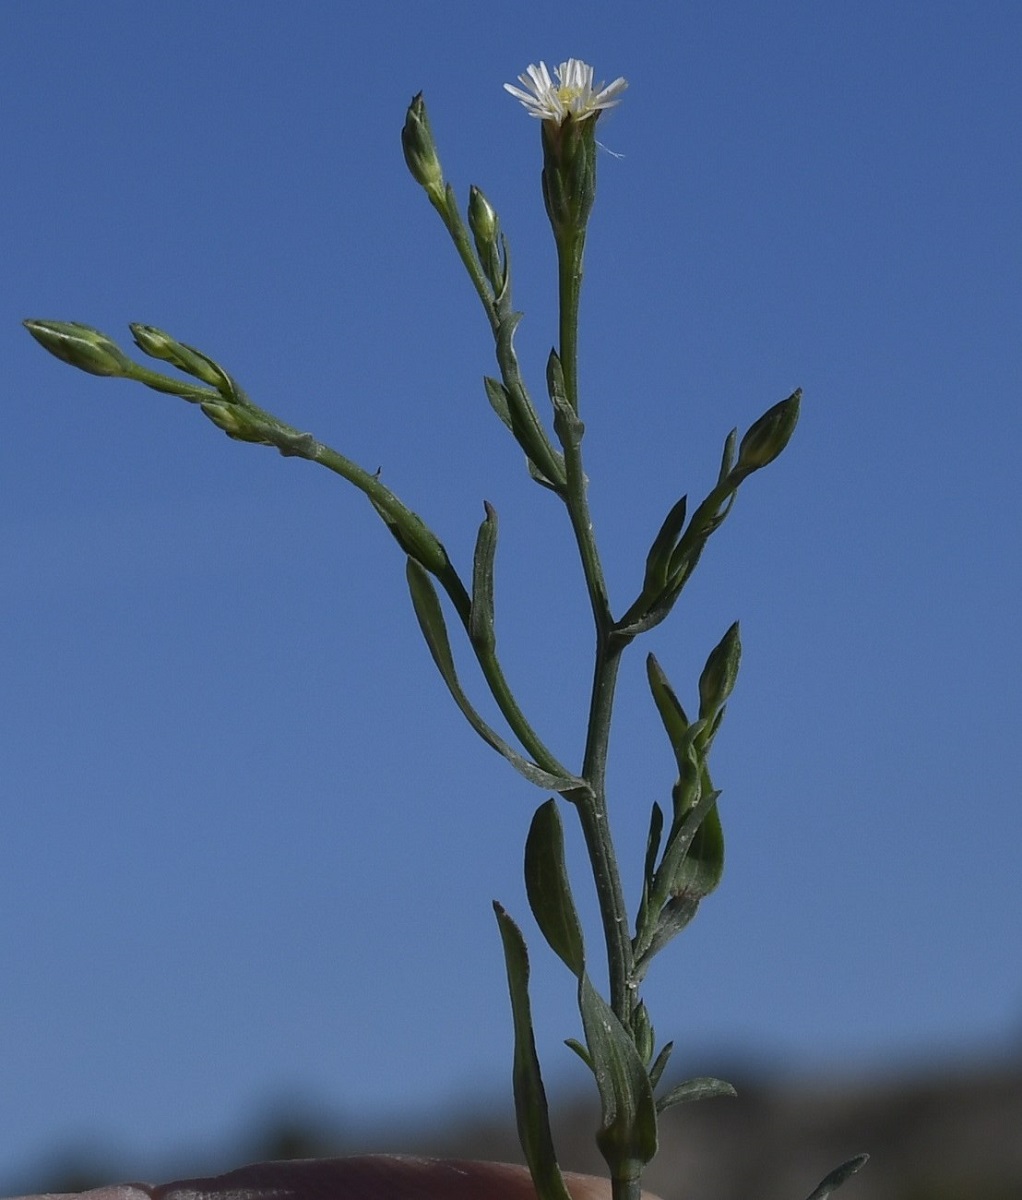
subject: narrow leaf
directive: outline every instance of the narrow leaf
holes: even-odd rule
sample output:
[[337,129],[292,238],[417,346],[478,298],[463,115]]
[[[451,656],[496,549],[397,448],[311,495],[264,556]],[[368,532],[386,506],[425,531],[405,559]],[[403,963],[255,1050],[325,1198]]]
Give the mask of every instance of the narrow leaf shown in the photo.
[[490,377],[484,377],[483,381],[487,396],[491,406],[508,429],[513,432],[513,427],[510,412],[507,390],[501,382]]
[[650,1086],[655,1090],[659,1083],[674,1047],[674,1042],[669,1042],[661,1049],[649,1071]]
[[657,1114],[648,1075],[632,1039],[605,1000],[595,990],[584,971],[579,984],[579,1006],[588,1047],[601,1100],[602,1118],[597,1143],[615,1178],[637,1178],[642,1166],[654,1157],[657,1147]]
[[541,932],[552,949],[577,978],[584,968],[584,948],[582,931],[572,897],[564,856],[563,830],[555,799],[550,799],[537,809],[530,827],[525,850],[525,880],[529,903]]
[[584,433],[584,425],[571,405],[567,394],[561,361],[553,348],[548,356],[547,371],[548,392],[554,409],[554,429],[565,452],[577,450]]
[[656,923],[648,933],[637,950],[633,972],[636,980],[641,981],[645,976],[654,957],[689,924],[696,914],[702,897],[692,895],[685,895],[670,898],[660,912]]
[[689,744],[691,738],[686,738],[690,723],[682,706],[654,655],[649,654],[646,661],[647,669],[647,677],[653,698],[668,737],[676,756],[680,771],[682,763],[678,757],[680,748]]
[[496,334],[496,354],[501,371],[509,428],[535,469],[533,476],[556,490],[563,487],[566,479],[563,459],[553,446],[533,406],[522,378],[513,344],[514,335],[523,313],[509,313],[501,321]]
[[442,611],[436,591],[427,572],[414,558],[408,558],[406,572],[414,609],[422,632],[434,661],[455,702],[472,727],[483,740],[504,757],[529,781],[545,789],[561,792],[578,785],[578,780],[551,774],[528,760],[505,741],[484,721],[471,704],[458,681]]
[[865,1165],[869,1158],[868,1154],[862,1153],[847,1161],[827,1175],[806,1200],[825,1200],[834,1191],[855,1174]]
[[648,591],[651,597],[666,585],[671,556],[684,525],[687,509],[687,496],[682,496],[670,510],[650,548],[646,560],[644,592]]
[[473,564],[473,576],[469,625],[469,636],[474,645],[492,650],[495,644],[494,617],[493,573],[497,536],[497,519],[495,510],[488,502],[484,502],[485,516],[477,535]]
[[[677,817],[669,836],[655,882],[654,895],[665,900],[668,895],[701,899],[715,889],[722,875],[724,854],[723,834],[719,819],[713,821],[720,793],[710,789],[703,792],[694,806]],[[709,822],[708,836],[701,840],[700,835]]]
[[571,1200],[558,1165],[549,1122],[548,1107],[535,1045],[528,988],[529,968],[527,949],[520,930],[501,905],[494,901],[494,908],[503,944],[514,1027],[513,1084],[519,1139],[540,1200]]
[[699,1077],[685,1081],[671,1090],[657,1101],[657,1112],[661,1113],[678,1104],[692,1102],[722,1096],[736,1097],[737,1093],[733,1085],[725,1081],[711,1077]]
[[650,827],[648,834],[643,873],[643,883],[639,908],[636,919],[636,943],[643,937],[649,918],[649,904],[654,882],[657,857],[659,850],[663,826],[663,811],[655,801],[651,811]]
[[593,1064],[587,1049],[577,1039],[571,1038],[567,1038],[564,1044],[575,1053],[590,1070],[593,1070]]
[[737,439],[737,429],[733,428],[729,433],[725,441],[720,469],[718,477],[718,484],[722,484],[733,469],[735,458],[735,450]]

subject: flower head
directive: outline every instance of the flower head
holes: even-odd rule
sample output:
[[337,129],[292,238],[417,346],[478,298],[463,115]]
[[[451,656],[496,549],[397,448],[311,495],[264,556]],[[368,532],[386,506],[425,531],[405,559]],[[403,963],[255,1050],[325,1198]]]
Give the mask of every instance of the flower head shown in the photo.
[[627,81],[621,76],[606,87],[602,82],[594,88],[592,67],[578,59],[569,59],[556,69],[557,82],[555,86],[545,63],[531,66],[518,78],[526,90],[507,84],[503,87],[524,105],[531,116],[560,125],[570,116],[577,123],[619,103],[619,95],[627,86]]

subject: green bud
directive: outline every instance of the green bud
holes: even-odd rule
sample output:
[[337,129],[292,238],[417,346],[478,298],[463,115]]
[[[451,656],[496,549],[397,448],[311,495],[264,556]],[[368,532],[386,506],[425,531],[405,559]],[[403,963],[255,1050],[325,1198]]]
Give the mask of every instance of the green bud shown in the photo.
[[770,409],[750,427],[740,443],[737,463],[732,474],[738,474],[741,479],[774,461],[784,449],[790,440],[798,419],[802,389],[797,389],[793,394]]
[[151,326],[134,323],[129,326],[136,344],[142,351],[151,357],[168,362],[188,374],[222,391],[226,388],[230,391],[226,373],[207,356],[193,348],[179,342],[163,331]]
[[469,224],[476,242],[477,248],[496,242],[499,229],[499,224],[496,212],[481,190],[473,185],[470,189],[468,212]]
[[741,648],[738,621],[727,630],[721,641],[710,654],[699,680],[700,707],[699,711],[700,719],[709,720],[722,708],[733,690],[740,666]]
[[407,111],[401,137],[405,160],[414,179],[439,200],[444,195],[443,174],[421,91],[412,100]]
[[502,250],[499,220],[493,207],[478,187],[471,186],[468,208],[468,220],[473,236],[479,261],[485,275],[493,288],[495,297],[500,297],[504,290],[507,271]]
[[54,356],[84,371],[98,376],[123,377],[131,375],[134,365],[111,339],[96,329],[76,322],[25,320],[23,323],[35,340]]

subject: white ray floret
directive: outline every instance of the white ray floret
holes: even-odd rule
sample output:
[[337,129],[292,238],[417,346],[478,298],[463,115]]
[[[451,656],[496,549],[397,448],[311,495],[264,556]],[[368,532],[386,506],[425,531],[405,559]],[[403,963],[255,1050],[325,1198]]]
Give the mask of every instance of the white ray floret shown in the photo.
[[519,78],[525,90],[506,83],[504,88],[524,105],[531,116],[561,124],[570,115],[574,121],[581,121],[617,104],[620,96],[627,86],[627,81],[621,76],[606,87],[603,83],[593,87],[593,67],[577,59],[568,59],[555,70],[556,84],[552,80],[546,64],[532,65]]

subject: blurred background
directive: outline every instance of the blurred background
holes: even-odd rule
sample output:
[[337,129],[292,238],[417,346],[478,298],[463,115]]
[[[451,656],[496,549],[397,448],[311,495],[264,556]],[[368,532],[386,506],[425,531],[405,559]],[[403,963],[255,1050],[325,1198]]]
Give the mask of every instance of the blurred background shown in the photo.
[[[1016,1143],[1022,1044],[1022,924],[1018,903],[1020,571],[1020,7],[1013,3],[844,3],[572,5],[175,3],[111,3],[5,4],[0,19],[0,346],[4,419],[0,650],[0,1193],[229,1167],[246,1158],[377,1148],[510,1156],[510,1025],[493,897],[521,920],[531,943],[540,1053],[561,1114],[566,1164],[587,1165],[590,1119],[573,1128],[585,1071],[560,1042],[578,1032],[571,982],[527,920],[520,854],[536,793],[464,727],[422,644],[405,590],[402,557],[365,500],[327,472],[228,440],[180,400],[76,372],[44,354],[18,325],[23,317],[86,321],[129,345],[128,321],[152,323],[217,358],[262,405],[374,470],[437,530],[465,571],[485,498],[499,511],[498,634],[508,671],[535,726],[570,764],[581,752],[592,634],[565,523],[488,407],[480,378],[495,371],[486,322],[439,220],[406,172],[398,137],[409,98],[423,89],[447,174],[462,199],[475,182],[498,209],[512,248],[520,355],[542,409],[545,356],[556,335],[552,241],[539,194],[540,126],[501,89],[530,63],[580,57],[630,89],[605,119],[582,314],[582,401],[594,517],[617,610],[634,598],[649,540],[680,493],[706,494],[726,436],[801,385],[804,417],[786,455],[748,483],[671,620],[645,639],[690,708],[706,653],[741,618],[743,671],[714,755],[729,857],[723,885],[652,971],[646,997],[660,1036],[676,1040],[675,1075],[730,1074],[746,1096],[667,1119],[663,1195],[802,1194],[839,1159],[869,1148],[878,1159],[846,1194],[912,1200],[1018,1196],[1022,1163],[956,1193],[947,1173],[889,1174],[911,1149],[968,1144],[988,1166]],[[641,645],[625,666],[612,764],[612,819],[634,904],[650,803],[669,799],[673,762],[645,688]]]

